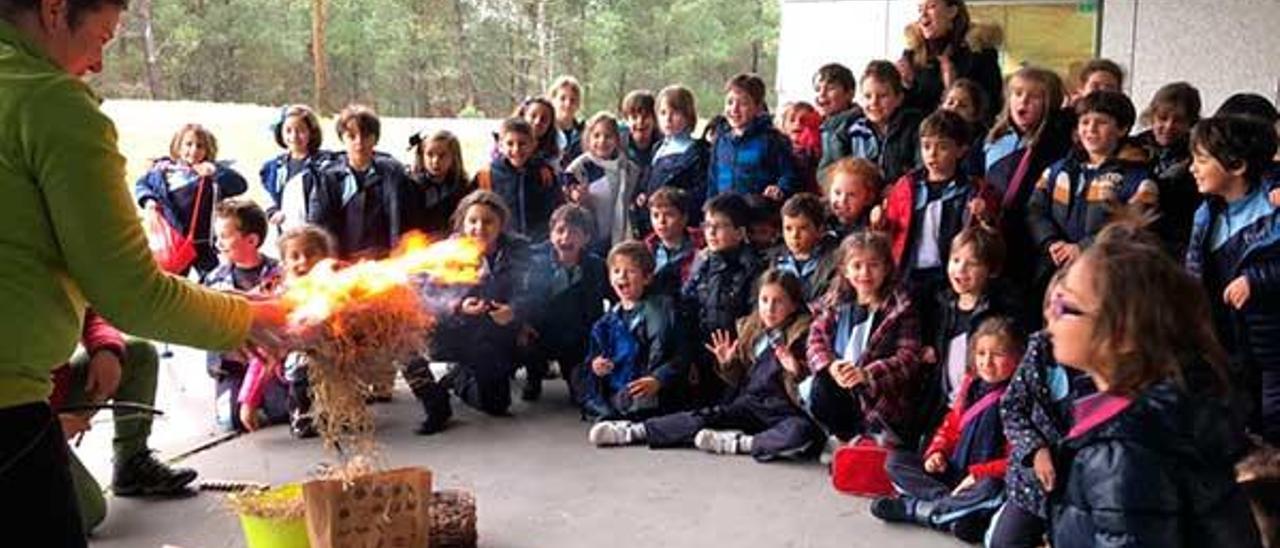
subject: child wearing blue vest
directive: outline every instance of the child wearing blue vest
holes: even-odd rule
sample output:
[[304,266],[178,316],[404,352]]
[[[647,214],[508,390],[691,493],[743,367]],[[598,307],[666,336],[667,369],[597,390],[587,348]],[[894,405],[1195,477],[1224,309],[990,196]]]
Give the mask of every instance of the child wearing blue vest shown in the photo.
[[[221,260],[220,265],[202,278],[202,285],[216,290],[245,294],[255,293],[266,294],[269,287],[279,281],[280,269],[278,261],[261,253],[260,246],[267,234],[267,219],[264,211],[252,201],[242,197],[235,197],[220,202],[214,211],[213,230]],[[221,353],[212,352],[207,355],[207,370],[216,382],[216,422],[225,431],[244,431],[252,425],[242,422],[239,396],[249,370],[250,358],[243,350]],[[270,424],[289,420],[288,391],[284,383],[272,376],[265,389],[265,401],[261,406]]]
[[802,302],[807,305],[818,300],[827,293],[833,278],[837,276],[839,240],[825,228],[825,208],[819,196],[808,193],[799,193],[787,200],[781,210],[784,245],[776,246],[767,254],[767,262],[771,268],[791,273],[802,283]]
[[530,307],[531,292],[527,286],[529,244],[525,238],[509,231],[511,214],[501,197],[490,191],[476,190],[462,199],[455,216],[455,235],[472,239],[481,246],[482,264],[479,281],[473,286],[465,287],[460,296],[447,290],[431,290],[435,299],[444,294],[448,300],[431,343],[430,354],[433,360],[455,362],[457,366],[437,382],[426,359],[412,359],[406,365],[404,377],[423,406],[426,417],[416,432],[428,436],[444,429],[452,413],[447,389],[451,389],[464,403],[489,415],[508,416],[511,402],[510,381],[517,362],[517,340],[526,323]]
[[1192,170],[1199,191],[1208,197],[1197,212],[1186,258],[1187,268],[1199,278],[1209,297],[1218,337],[1230,355],[1229,368],[1232,384],[1241,392],[1236,397],[1249,417],[1250,426],[1271,444],[1280,443],[1280,322],[1280,211],[1268,201],[1263,175],[1277,149],[1275,130],[1260,121],[1234,116],[1218,116],[1201,121],[1192,132]]
[[856,91],[856,80],[852,71],[847,67],[838,63],[829,63],[819,68],[812,79],[815,93],[814,107],[822,118],[820,130],[822,152],[817,167],[817,179],[826,180],[828,167],[842,158],[849,156],[851,152],[849,126],[862,115],[861,108],[855,103]]
[[900,495],[896,498],[879,498],[870,505],[872,514],[885,521],[914,523],[949,532],[967,543],[980,541],[991,517],[1002,502],[1008,446],[1001,421],[999,402],[1023,352],[1024,341],[1012,319],[994,316],[983,322],[973,334],[974,345],[969,354],[970,371],[965,376],[956,402],[922,455],[909,451],[893,451],[886,463],[886,470]]
[[[1062,158],[1070,150],[1073,121],[1070,112],[1059,107],[1063,101],[1063,84],[1058,75],[1051,70],[1027,65],[1010,76],[1004,96],[1008,99],[983,145],[983,176],[999,199],[1001,215],[1000,229],[1011,257],[1034,257],[1039,253],[1027,229],[1027,206],[1039,175],[1052,163]],[[1005,276],[1014,286],[1030,292],[1037,262],[1030,260],[1015,260],[1006,265]],[[1024,314],[1034,318],[1037,313],[1034,306],[1029,306]]]
[[610,251],[607,261],[610,282],[618,301],[591,329],[588,354],[581,370],[583,416],[591,420],[639,420],[677,410],[683,402],[682,393],[687,368],[677,329],[676,311],[671,298],[648,290],[653,275],[654,261],[647,247],[638,241],[628,241],[617,245]]

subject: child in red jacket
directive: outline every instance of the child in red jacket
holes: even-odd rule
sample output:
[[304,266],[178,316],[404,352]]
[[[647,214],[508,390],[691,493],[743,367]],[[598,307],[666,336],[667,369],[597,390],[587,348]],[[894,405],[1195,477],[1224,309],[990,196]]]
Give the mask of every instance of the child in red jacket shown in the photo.
[[912,522],[949,532],[967,542],[979,542],[992,515],[1002,502],[1008,449],[999,413],[999,402],[1018,363],[1025,344],[1012,318],[994,317],[984,321],[973,334],[969,369],[955,403],[923,455],[902,451],[893,452],[886,463],[886,470],[901,497],[876,499],[871,506],[871,513],[882,520],[893,522]]

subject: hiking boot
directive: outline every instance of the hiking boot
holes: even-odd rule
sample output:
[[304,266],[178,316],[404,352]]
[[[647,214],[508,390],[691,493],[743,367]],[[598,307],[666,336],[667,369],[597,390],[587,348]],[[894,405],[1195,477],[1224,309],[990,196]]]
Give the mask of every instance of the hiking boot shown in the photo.
[[960,540],[967,543],[974,544],[981,543],[984,539],[989,524],[986,520],[976,517],[961,517],[951,524],[950,530],[955,537]]
[[913,521],[907,502],[900,498],[894,498],[884,497],[874,500],[870,506],[870,511],[872,515],[886,522],[899,523],[904,523]]
[[737,430],[724,430],[702,429],[695,435],[694,442],[695,447],[703,451],[715,454],[730,455],[742,452],[742,439],[744,432]]
[[601,421],[592,426],[588,435],[589,442],[598,447],[629,445],[641,441],[636,434],[637,427],[643,428],[642,425],[628,421]]
[[123,497],[148,496],[174,496],[189,493],[187,486],[198,476],[194,470],[186,468],[174,468],[156,459],[150,449],[138,453],[123,463],[116,463],[113,476],[112,490],[115,495]]
[[413,387],[414,394],[422,406],[424,414],[424,419],[414,431],[419,435],[431,435],[444,430],[452,415],[452,409],[449,392],[442,384],[434,382],[422,382]]
[[445,407],[427,412],[423,421],[415,428],[414,432],[419,435],[432,435],[443,431],[446,427],[452,415],[451,405]]
[[290,419],[290,433],[293,438],[298,439],[308,439],[317,437],[318,434],[313,417],[294,413]]

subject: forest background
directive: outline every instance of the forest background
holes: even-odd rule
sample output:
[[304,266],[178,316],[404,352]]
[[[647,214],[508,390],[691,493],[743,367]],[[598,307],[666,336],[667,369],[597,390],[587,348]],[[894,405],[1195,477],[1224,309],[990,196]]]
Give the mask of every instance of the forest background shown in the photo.
[[777,0],[134,0],[105,62],[109,69],[92,83],[107,98],[192,101],[278,105],[305,102],[329,114],[350,102],[366,103],[385,116],[424,118],[502,118],[523,98],[541,94],[557,75],[572,74],[584,83],[584,116],[599,110],[614,110],[623,95],[633,89],[658,90],[671,83],[683,83],[695,92],[703,117],[720,110],[723,83],[736,72],[752,71],[772,83],[776,64],[779,8]]

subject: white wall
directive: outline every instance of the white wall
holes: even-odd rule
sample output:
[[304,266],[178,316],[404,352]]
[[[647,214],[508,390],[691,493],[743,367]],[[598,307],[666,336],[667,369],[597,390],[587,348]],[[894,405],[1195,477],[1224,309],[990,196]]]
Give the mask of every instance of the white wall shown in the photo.
[[840,62],[859,74],[869,61],[876,59],[897,60],[903,49],[903,28],[917,15],[916,0],[782,0],[776,91],[780,103],[797,100],[813,101],[812,77],[818,68],[829,62]]
[[1129,78],[1126,87],[1140,109],[1161,85],[1178,80],[1188,81],[1201,91],[1205,114],[1210,114],[1231,94],[1244,91],[1259,93],[1273,101],[1280,100],[1280,0],[1104,0],[1102,7],[1101,55],[1119,62],[1128,72]]

